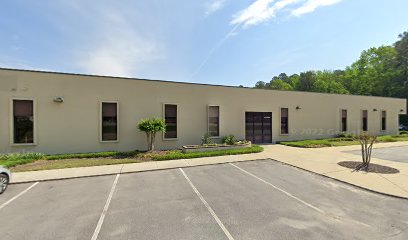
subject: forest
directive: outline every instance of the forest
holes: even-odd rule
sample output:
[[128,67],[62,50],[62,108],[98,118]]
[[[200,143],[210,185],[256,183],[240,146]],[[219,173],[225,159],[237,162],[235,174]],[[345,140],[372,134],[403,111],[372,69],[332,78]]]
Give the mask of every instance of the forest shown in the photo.
[[[363,51],[358,59],[353,63],[344,69],[334,70],[305,71],[298,74],[287,75],[286,73],[282,73],[272,78],[269,82],[259,81],[256,83],[254,88],[293,91],[301,91],[361,95],[405,98],[408,99],[408,32],[404,32],[398,36],[397,42],[389,46],[385,45],[378,47],[373,47]],[[401,116],[401,123],[408,124],[408,120],[407,116]]]

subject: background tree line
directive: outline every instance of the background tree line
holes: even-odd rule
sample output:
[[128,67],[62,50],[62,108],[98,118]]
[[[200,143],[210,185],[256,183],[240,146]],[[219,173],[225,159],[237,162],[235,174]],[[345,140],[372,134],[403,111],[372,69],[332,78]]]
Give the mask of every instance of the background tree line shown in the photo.
[[[299,74],[288,75],[283,73],[273,77],[269,82],[259,81],[255,84],[255,88],[265,89],[284,90],[291,91],[289,90],[316,92],[346,94],[379,96],[390,97],[408,98],[408,32],[404,32],[398,36],[398,40],[392,46],[387,46],[373,47],[362,52],[359,59],[343,70],[306,71]],[[402,116],[400,121],[408,125],[408,117]]]

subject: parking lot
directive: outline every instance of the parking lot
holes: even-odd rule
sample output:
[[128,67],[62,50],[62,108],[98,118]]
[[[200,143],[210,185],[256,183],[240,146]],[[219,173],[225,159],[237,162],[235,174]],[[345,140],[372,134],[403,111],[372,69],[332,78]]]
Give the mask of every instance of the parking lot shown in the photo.
[[408,200],[388,197],[363,190],[270,160],[259,160],[246,162],[116,175],[13,185],[0,198],[0,240],[39,239],[46,240],[66,239],[216,239],[408,239]]
[[[395,147],[389,147],[377,148],[373,148],[372,153],[372,157],[375,158],[399,162],[408,163],[408,146],[399,146]],[[354,151],[350,151],[348,152],[357,155],[361,155],[361,150],[355,150]]]

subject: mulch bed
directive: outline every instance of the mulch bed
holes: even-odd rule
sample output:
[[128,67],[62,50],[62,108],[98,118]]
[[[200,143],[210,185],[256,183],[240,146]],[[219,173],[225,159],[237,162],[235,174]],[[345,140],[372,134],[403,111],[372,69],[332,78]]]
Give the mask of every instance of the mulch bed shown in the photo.
[[[371,163],[369,166],[369,167],[366,172],[374,173],[387,174],[394,174],[399,173],[399,170],[391,167]],[[352,161],[343,161],[338,163],[340,166],[355,170],[362,165],[362,162]]]

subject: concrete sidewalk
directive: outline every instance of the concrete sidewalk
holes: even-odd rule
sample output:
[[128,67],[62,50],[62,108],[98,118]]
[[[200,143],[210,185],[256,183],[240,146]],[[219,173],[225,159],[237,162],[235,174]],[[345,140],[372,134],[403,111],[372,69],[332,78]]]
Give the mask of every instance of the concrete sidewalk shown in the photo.
[[[384,174],[357,172],[340,166],[337,163],[341,161],[361,161],[361,156],[349,153],[347,151],[357,150],[361,149],[359,145],[339,147],[315,148],[301,148],[289,147],[281,145],[272,145],[267,151],[269,158],[309,171],[338,180],[360,187],[373,191],[385,194],[404,198],[408,198],[408,164],[406,163],[385,160],[376,158],[372,158],[371,163],[380,164],[398,169],[401,173],[393,174]],[[374,145],[374,148],[392,147],[401,146],[408,146],[408,142],[395,142],[391,143],[379,143]]]
[[47,170],[13,173],[12,179],[11,183],[21,183],[41,181],[56,180],[75,178],[117,174],[120,173],[127,173],[149,171],[168,169],[189,167],[236,162],[264,159],[268,159],[267,148],[264,149],[266,150],[260,153],[250,154],[234,155],[211,157],[188,159],[161,161],[156,161],[137,163],[110,165],[88,167]]
[[[360,146],[352,146],[325,148],[316,148],[312,149],[289,147],[281,145],[263,145],[265,150],[261,153],[228,156],[224,156],[201,158],[164,161],[158,161],[139,163],[102,166],[63,169],[39,171],[15,173],[13,175],[12,183],[17,183],[41,181],[73,178],[137,172],[188,167],[216,164],[264,159],[271,159],[341,181],[373,191],[399,197],[408,198],[408,163],[396,162],[373,158],[371,163],[376,163],[396,168],[401,172],[397,174],[384,174],[353,172],[352,170],[341,167],[337,163],[341,161],[361,161],[360,156],[348,153],[345,151],[358,150]],[[408,146],[408,142],[397,142],[395,143],[380,143],[375,145],[375,148],[401,146]]]

